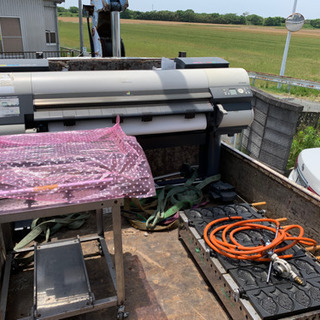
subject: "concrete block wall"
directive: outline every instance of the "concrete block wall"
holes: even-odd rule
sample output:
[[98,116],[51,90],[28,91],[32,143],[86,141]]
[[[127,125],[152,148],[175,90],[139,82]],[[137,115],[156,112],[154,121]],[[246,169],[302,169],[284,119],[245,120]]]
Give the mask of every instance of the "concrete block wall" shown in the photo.
[[306,127],[311,126],[315,128],[316,130],[319,126],[320,128],[320,110],[317,112],[303,112],[299,118],[298,124],[297,131],[304,129]]
[[255,113],[254,120],[250,127],[244,131],[243,136],[242,147],[247,151],[248,155],[266,164],[281,173],[286,173],[286,167],[290,152],[292,141],[297,128],[298,120],[303,111],[303,107],[291,102],[280,100],[258,89],[252,89],[254,96],[252,103]]

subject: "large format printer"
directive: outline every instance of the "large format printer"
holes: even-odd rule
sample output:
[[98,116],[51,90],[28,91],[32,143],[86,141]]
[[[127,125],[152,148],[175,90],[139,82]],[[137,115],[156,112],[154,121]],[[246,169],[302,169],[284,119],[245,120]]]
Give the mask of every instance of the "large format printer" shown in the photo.
[[144,148],[154,148],[175,145],[195,144],[203,146],[205,162],[202,174],[207,175],[218,173],[220,135],[238,133],[253,121],[253,112],[251,104],[252,93],[250,89],[249,79],[246,71],[239,68],[198,68],[196,69],[108,71],[37,72],[0,73],[0,134],[18,134],[28,132],[43,132],[90,129],[112,126],[117,115],[120,115],[122,128],[128,135],[135,135]]

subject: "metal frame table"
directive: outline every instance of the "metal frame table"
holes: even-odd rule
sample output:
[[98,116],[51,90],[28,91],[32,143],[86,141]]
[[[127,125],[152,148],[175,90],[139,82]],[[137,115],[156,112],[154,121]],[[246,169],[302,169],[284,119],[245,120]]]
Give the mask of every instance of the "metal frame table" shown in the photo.
[[[0,223],[5,233],[5,226],[9,223],[22,220],[55,216],[87,211],[95,211],[97,223],[97,235],[71,240],[72,243],[96,240],[99,242],[102,253],[105,257],[115,290],[117,295],[97,300],[93,298],[90,292],[90,285],[87,278],[84,280],[89,290],[88,295],[89,299],[86,300],[84,305],[74,304],[69,308],[62,309],[53,307],[44,314],[40,314],[37,309],[37,295],[34,291],[34,305],[31,316],[23,319],[60,319],[113,306],[118,306],[118,318],[122,319],[128,315],[124,312],[125,290],[124,271],[123,260],[121,226],[121,207],[123,204],[123,199],[114,199],[75,204],[64,204],[44,206],[38,206],[18,200],[0,200]],[[5,319],[9,285],[11,268],[13,257],[16,253],[22,252],[27,250],[31,251],[34,249],[23,249],[19,251],[12,251],[12,243],[7,242],[6,247],[7,253],[1,291],[0,312],[0,320]],[[114,250],[115,272],[107,246],[104,238],[103,217],[103,208],[111,208],[112,212],[113,231],[114,243]],[[62,246],[66,246],[70,245],[70,240],[61,240],[57,242],[52,242],[50,250]],[[37,289],[37,279],[35,279],[35,292]],[[84,266],[83,273],[86,277],[86,270]],[[39,245],[39,249],[48,248]],[[37,267],[35,261],[35,271]]]

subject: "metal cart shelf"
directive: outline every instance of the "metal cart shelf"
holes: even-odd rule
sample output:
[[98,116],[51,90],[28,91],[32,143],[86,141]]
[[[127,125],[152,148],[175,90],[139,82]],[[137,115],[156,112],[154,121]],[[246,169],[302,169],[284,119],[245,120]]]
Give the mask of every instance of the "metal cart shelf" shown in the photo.
[[[121,213],[120,208],[123,203],[123,199],[114,199],[116,200],[96,201],[87,203],[43,206],[26,206],[26,202],[18,200],[1,200],[0,224],[6,234],[8,223],[20,220],[54,216],[87,211],[95,211],[97,223],[97,235],[52,242],[40,245],[36,245],[32,248],[19,250],[21,251],[34,251],[34,303],[30,317],[20,319],[61,319],[118,305],[118,318],[123,318],[127,315],[124,311],[125,289],[121,229]],[[111,296],[96,300],[91,290],[81,247],[81,242],[97,240],[102,254],[105,258],[116,294]],[[6,309],[12,261],[14,256],[18,251],[12,251],[12,243],[7,241],[6,246],[7,254],[2,286],[0,307],[1,307],[0,319],[4,320],[6,316]],[[104,238],[103,217],[103,208],[111,208],[112,216],[114,244],[114,258],[115,270]],[[54,258],[55,265],[51,264]]]

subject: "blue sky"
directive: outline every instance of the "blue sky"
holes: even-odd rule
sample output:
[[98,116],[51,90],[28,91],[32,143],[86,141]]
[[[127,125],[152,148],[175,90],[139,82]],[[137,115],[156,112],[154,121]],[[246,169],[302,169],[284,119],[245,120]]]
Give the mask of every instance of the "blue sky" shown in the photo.
[[[295,0],[213,0],[201,0],[203,1],[187,0],[129,0],[129,8],[132,10],[144,11],[159,10],[167,10],[172,11],[192,9],[196,12],[213,13],[213,12],[221,14],[230,13],[235,13],[239,15],[245,12],[252,14],[257,14],[264,17],[280,16],[285,17],[289,16],[292,12]],[[320,19],[320,0],[297,0],[297,10],[295,11],[304,15],[306,19]],[[65,0],[63,7],[78,6],[78,0]],[[90,0],[82,0],[83,4],[90,4]]]

